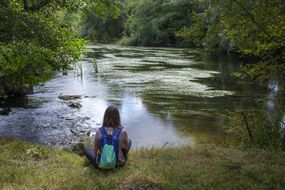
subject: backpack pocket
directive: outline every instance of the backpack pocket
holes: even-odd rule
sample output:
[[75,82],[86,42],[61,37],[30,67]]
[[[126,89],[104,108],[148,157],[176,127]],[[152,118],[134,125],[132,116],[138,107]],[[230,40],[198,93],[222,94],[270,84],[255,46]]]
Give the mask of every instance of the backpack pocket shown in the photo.
[[99,168],[104,169],[111,169],[116,167],[116,154],[114,146],[112,145],[105,144],[102,150],[100,159],[99,164],[98,163]]

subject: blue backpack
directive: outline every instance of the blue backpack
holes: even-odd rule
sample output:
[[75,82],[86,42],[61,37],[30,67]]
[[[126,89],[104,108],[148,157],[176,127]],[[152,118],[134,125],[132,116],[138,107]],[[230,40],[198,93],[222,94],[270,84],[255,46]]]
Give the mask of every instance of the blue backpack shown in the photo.
[[102,135],[101,140],[100,138],[100,143],[98,157],[98,164],[99,168],[104,169],[111,169],[116,167],[118,162],[118,154],[119,156],[118,149],[118,141],[119,135],[121,131],[121,128],[116,128],[112,135],[109,135],[107,131],[104,127],[102,127],[99,129]]

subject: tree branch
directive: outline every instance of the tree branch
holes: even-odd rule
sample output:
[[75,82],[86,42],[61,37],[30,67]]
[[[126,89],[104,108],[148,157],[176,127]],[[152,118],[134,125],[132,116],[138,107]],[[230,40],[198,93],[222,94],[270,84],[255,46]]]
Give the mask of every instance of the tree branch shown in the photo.
[[241,112],[240,112],[243,117],[245,124],[245,126],[247,130],[250,140],[253,141],[253,138],[252,133],[249,126],[247,119],[247,115],[245,113]]
[[243,4],[242,6],[242,3],[237,0],[232,0],[239,5],[239,7],[243,9],[246,13],[251,21],[266,35],[269,39],[270,40],[276,43],[281,43],[281,41],[278,41],[273,38],[266,30],[263,26],[256,21],[254,15],[251,13],[249,11]]
[[283,133],[282,146],[283,147],[281,147],[284,152],[285,150],[285,130]]

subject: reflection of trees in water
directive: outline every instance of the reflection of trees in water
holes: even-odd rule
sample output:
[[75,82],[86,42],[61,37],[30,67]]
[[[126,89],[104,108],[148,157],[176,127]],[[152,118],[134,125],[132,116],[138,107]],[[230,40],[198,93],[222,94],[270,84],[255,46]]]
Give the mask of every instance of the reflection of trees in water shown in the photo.
[[269,81],[267,86],[269,91],[268,94],[266,104],[267,111],[273,114],[275,113],[276,115],[277,109],[276,104],[277,98],[279,91],[279,85],[277,80],[271,80]]
[[279,84],[283,82],[279,80],[273,80],[273,79],[268,82],[268,90],[269,90],[267,99],[266,104],[266,106],[268,113],[269,118],[271,119],[275,117],[281,118],[280,119],[280,124],[281,132],[283,136],[283,148],[285,148],[285,124],[284,103],[283,105],[284,99],[284,89],[282,90],[280,86],[282,86]]

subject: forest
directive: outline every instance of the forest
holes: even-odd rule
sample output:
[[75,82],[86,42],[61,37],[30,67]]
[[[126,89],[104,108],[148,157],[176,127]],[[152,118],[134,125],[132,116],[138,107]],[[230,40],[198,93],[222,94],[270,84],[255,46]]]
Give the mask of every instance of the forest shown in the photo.
[[[8,173],[0,177],[0,189],[55,189],[62,188],[60,179],[73,181],[66,183],[65,189],[88,189],[95,186],[99,189],[137,189],[208,189],[213,186],[219,186],[223,189],[285,189],[284,177],[285,125],[284,107],[285,99],[285,6],[284,0],[20,0],[0,0],[0,173]],[[92,130],[101,125],[102,112],[107,105],[117,105],[132,139],[138,138],[130,155],[130,165],[114,173],[95,173],[91,168],[81,167],[85,161],[76,151],[86,136],[92,137]],[[48,173],[56,172],[52,174],[56,181],[53,185],[50,179],[40,166],[46,164]],[[31,171],[41,174],[27,182]],[[180,148],[167,146],[173,142],[185,145]],[[151,149],[141,144],[147,142],[155,144]],[[74,173],[70,176],[65,176],[69,167]],[[211,171],[206,174],[206,180],[200,178],[204,171]],[[33,183],[41,178],[38,186]],[[14,165],[24,166],[21,170]],[[91,183],[93,177],[98,179]],[[178,155],[176,161],[173,155]]]

